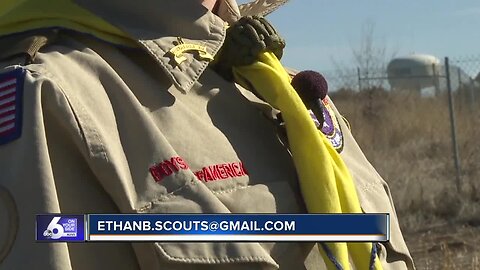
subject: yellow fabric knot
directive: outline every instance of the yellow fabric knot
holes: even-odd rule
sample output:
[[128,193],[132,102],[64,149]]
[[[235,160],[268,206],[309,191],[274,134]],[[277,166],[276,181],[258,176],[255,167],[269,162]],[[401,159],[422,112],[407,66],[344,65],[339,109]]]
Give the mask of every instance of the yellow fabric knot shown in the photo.
[[59,27],[67,29],[71,29],[92,35],[103,40],[116,44],[133,47],[137,47],[137,43],[126,33],[85,9],[77,5],[71,0],[3,0],[0,3],[0,35],[4,35],[13,34],[36,29],[53,28]]

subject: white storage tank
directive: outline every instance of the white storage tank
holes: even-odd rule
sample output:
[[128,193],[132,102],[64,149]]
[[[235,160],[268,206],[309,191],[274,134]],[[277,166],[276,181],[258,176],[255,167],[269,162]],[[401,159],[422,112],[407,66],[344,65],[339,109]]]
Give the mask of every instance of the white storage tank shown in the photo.
[[422,54],[413,54],[408,56],[395,58],[391,60],[387,67],[388,80],[392,89],[396,90],[400,89],[421,91],[419,90],[430,87],[438,88],[439,82],[438,76],[440,75],[442,66],[440,60],[434,56]]

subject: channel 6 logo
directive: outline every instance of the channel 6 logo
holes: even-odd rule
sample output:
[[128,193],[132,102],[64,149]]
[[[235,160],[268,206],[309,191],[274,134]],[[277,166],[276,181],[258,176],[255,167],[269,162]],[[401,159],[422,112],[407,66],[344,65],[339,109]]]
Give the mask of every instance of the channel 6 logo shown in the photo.
[[84,222],[84,215],[71,215],[51,214],[46,215],[36,215],[36,241],[60,241],[64,242],[73,241],[85,241]]

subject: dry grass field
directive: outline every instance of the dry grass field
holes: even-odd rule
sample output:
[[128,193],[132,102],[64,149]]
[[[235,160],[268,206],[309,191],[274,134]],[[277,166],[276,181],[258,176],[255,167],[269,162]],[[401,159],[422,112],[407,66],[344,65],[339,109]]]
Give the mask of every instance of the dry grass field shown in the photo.
[[417,92],[388,92],[377,88],[358,92],[343,90],[330,94],[339,110],[349,121],[354,135],[368,158],[390,185],[401,225],[418,269],[480,269],[480,225],[480,129],[480,95],[476,103],[460,92],[455,95],[455,109],[458,143],[461,165],[461,190],[457,191],[457,186],[454,168],[447,96],[444,94],[437,97],[421,98]]

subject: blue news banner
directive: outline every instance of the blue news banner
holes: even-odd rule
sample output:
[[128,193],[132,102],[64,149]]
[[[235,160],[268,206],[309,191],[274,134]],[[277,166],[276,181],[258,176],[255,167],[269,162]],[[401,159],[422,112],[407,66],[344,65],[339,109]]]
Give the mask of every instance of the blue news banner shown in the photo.
[[49,214],[36,216],[36,241],[56,241],[66,242],[75,241],[176,241],[183,242],[202,241],[206,242],[219,241],[260,242],[271,241],[344,242],[382,242],[390,240],[389,219],[389,214],[100,214],[78,215]]

